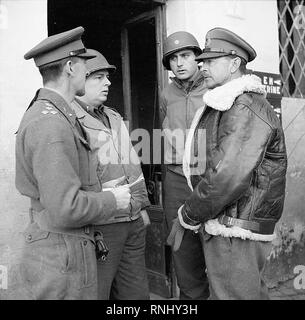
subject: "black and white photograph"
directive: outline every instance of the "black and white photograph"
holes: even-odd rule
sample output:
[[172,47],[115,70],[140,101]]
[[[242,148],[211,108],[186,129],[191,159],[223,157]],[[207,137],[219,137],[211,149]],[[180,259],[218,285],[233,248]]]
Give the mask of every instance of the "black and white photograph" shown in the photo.
[[305,300],[305,0],[0,0],[0,300],[104,300],[100,314],[114,319],[118,317],[147,319],[172,315],[179,320],[201,315],[209,300]]

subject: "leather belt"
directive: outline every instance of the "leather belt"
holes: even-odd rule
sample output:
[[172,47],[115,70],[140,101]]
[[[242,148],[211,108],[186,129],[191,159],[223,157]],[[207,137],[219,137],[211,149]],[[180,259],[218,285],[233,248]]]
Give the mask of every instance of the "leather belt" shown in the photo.
[[230,216],[223,215],[218,218],[219,223],[224,225],[228,227],[237,226],[244,229],[249,230],[255,233],[264,234],[273,234],[275,226],[275,222],[271,221],[263,221],[259,222],[246,220],[230,217]]

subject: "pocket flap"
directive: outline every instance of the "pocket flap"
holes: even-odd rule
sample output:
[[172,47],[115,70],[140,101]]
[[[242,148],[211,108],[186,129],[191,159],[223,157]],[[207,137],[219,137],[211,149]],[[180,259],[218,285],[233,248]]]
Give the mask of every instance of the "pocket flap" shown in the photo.
[[26,242],[31,243],[39,240],[46,239],[49,235],[50,232],[40,229],[36,222],[32,224],[30,224],[23,233],[25,237]]

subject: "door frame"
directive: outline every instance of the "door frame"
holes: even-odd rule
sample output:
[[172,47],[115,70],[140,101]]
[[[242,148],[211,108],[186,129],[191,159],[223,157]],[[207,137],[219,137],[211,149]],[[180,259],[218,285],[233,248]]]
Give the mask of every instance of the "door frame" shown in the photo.
[[129,121],[129,130],[133,130],[131,92],[130,60],[129,40],[128,35],[128,28],[134,25],[153,18],[155,19],[156,49],[156,53],[158,94],[159,103],[160,105],[160,95],[165,86],[166,80],[168,76],[168,72],[164,69],[162,64],[163,46],[164,39],[166,38],[166,29],[165,27],[166,23],[165,6],[161,5],[154,9],[143,13],[126,21],[123,25],[121,29],[121,51],[122,67],[123,89],[124,113],[124,119]]

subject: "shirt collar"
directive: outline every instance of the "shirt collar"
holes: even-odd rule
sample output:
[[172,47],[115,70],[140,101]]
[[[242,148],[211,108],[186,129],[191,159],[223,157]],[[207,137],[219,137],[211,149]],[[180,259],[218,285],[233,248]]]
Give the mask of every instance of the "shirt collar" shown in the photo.
[[197,86],[197,85],[201,84],[204,79],[203,73],[202,71],[198,69],[192,77],[186,83],[176,77],[172,77],[171,80],[176,83],[177,86],[181,88],[190,89]]
[[80,99],[79,98],[75,98],[75,100],[85,111],[89,113],[93,113],[97,111],[101,111],[100,112],[104,111],[104,105],[102,105],[97,108],[94,107],[87,104]]

